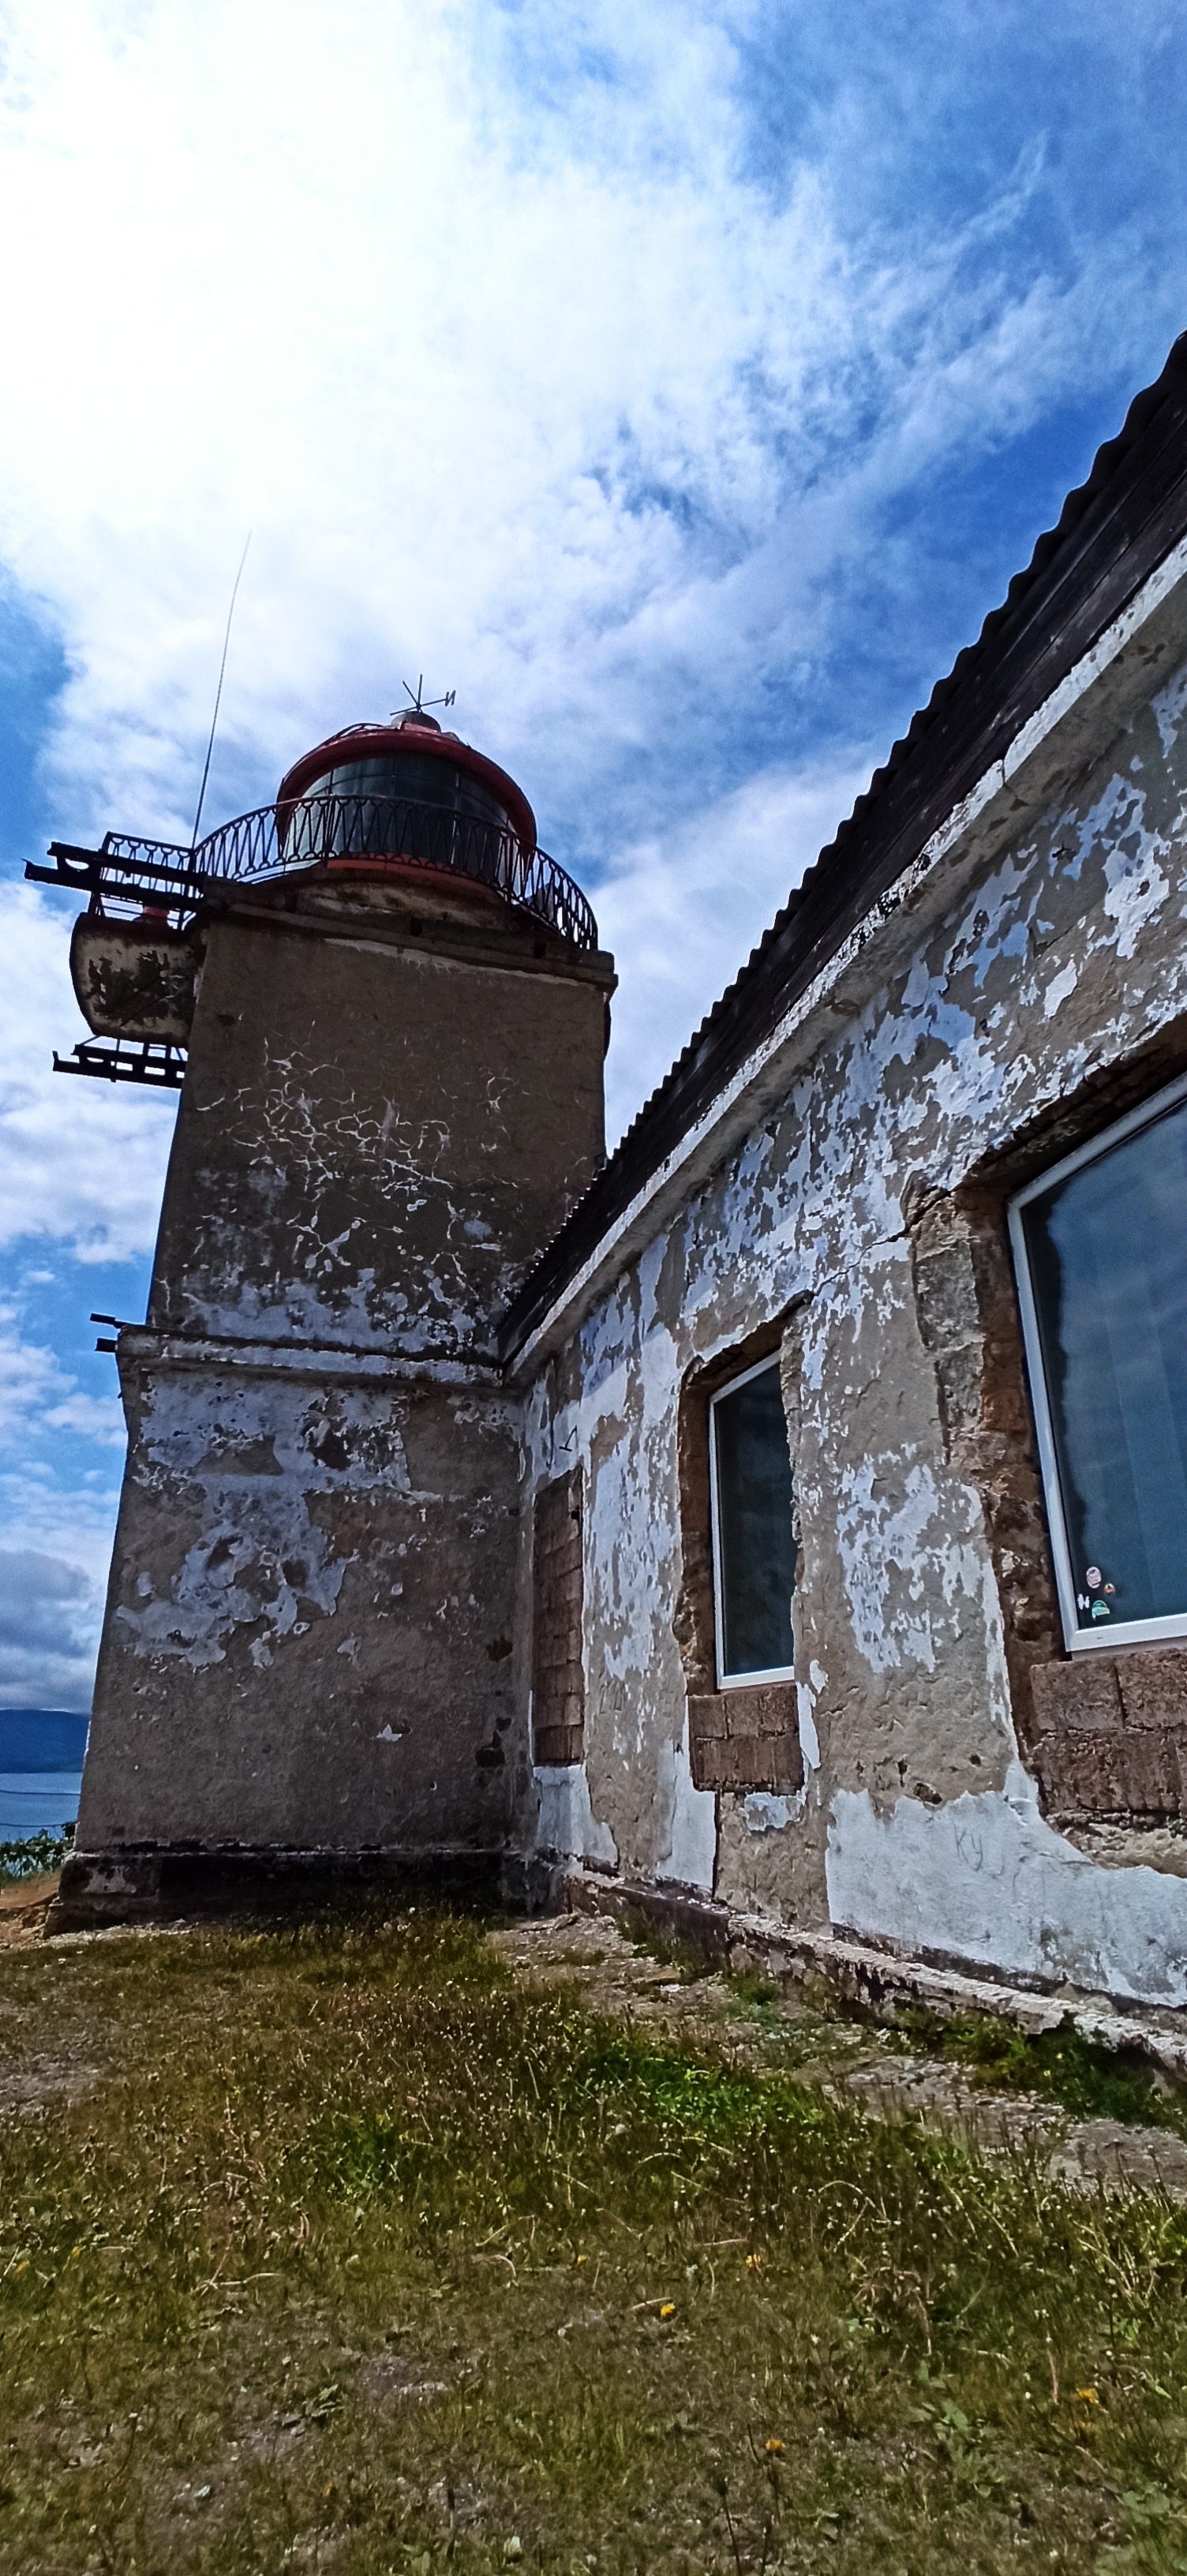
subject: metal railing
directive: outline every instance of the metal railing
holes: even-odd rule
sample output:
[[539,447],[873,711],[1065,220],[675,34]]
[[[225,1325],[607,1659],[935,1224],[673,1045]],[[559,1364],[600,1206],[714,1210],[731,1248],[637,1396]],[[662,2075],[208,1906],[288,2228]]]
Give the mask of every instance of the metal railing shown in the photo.
[[581,950],[597,949],[597,923],[585,895],[561,866],[540,849],[526,850],[509,827],[417,800],[369,796],[325,795],[299,799],[285,808],[264,807],[221,826],[193,849],[109,831],[97,852],[54,843],[49,854],[59,862],[55,871],[30,867],[25,873],[42,881],[73,884],[99,897],[147,901],[183,918],[225,885],[281,877],[339,860],[397,860],[401,867],[453,873],[489,888],[511,906],[524,909]]

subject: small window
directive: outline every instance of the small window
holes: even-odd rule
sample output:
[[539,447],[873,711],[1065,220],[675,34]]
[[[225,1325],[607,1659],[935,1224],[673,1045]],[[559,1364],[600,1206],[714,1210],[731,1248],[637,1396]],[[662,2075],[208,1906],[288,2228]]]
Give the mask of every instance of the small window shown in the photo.
[[777,1359],[771,1359],[737,1377],[713,1398],[710,1410],[710,1462],[714,1557],[718,1686],[789,1678],[794,1663],[791,1604],[796,1562],[791,1465]]
[[1182,1080],[1018,1193],[1009,1214],[1065,1637],[1071,1650],[1187,1635],[1187,1080]]

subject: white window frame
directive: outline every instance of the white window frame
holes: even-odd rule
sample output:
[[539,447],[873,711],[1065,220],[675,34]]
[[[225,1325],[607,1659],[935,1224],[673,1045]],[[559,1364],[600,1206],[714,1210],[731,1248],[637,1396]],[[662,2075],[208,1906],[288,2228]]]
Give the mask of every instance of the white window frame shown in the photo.
[[774,1353],[735,1375],[716,1389],[709,1404],[709,1459],[714,1601],[714,1647],[718,1690],[760,1687],[773,1682],[790,1681],[794,1676],[794,1664],[728,1675],[723,1668],[724,1616],[724,1589],[721,1520],[719,1502],[716,1428],[716,1405],[762,1373],[779,1368],[779,1354]]
[[1153,1096],[1084,1145],[1035,1177],[1009,1203],[1008,1220],[1058,1595],[1066,1646],[1074,1655],[1187,1636],[1187,1612],[1130,1622],[1102,1623],[1097,1629],[1082,1629],[1076,1616],[1076,1592],[1045,1372],[1037,1307],[1032,1287],[1022,1214],[1030,1202],[1157,1119],[1187,1097],[1187,1074]]

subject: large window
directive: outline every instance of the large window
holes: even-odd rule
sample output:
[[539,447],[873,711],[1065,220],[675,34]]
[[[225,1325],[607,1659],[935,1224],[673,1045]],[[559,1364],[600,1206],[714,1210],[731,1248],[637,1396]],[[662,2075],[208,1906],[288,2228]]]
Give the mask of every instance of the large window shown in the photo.
[[1031,1184],[1013,1202],[1010,1219],[1065,1634],[1071,1650],[1187,1635],[1187,1082],[1185,1078]]
[[793,1657],[791,1598],[795,1579],[796,1545],[793,1531],[791,1467],[777,1360],[768,1360],[736,1378],[713,1397],[710,1414],[710,1459],[714,1554],[718,1686],[789,1678]]

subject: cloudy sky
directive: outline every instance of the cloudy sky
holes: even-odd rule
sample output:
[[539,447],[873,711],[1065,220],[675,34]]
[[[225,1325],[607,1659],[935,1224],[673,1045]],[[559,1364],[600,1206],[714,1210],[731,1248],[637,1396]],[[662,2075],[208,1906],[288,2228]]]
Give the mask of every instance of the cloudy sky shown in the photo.
[[94,1356],[90,1309],[141,1316],[172,1109],[165,1100],[51,1076],[51,1052],[81,1035],[66,974],[69,905],[21,882],[50,836],[86,840],[110,825],[188,838],[232,578],[250,529],[207,821],[266,801],[291,757],[344,722],[394,708],[403,676],[457,689],[458,728],[522,778],[548,846],[589,888],[622,976],[609,1074],[612,1133],[625,1124],[940,672],[970,637],[1187,318],[1187,21],[1169,0],[506,0],[5,0],[0,7],[0,306],[7,392],[0,410],[0,1703],[86,1707],[122,1450],[112,1362]]

